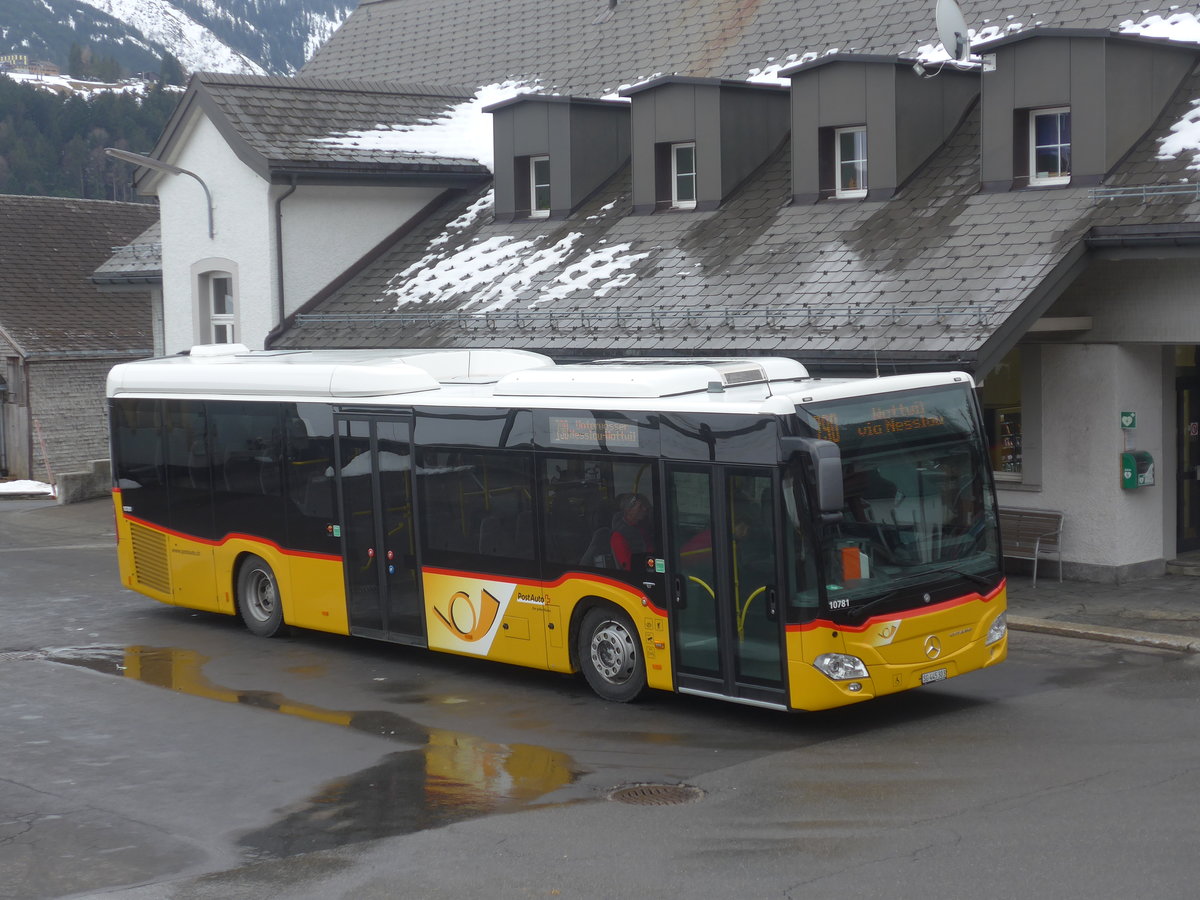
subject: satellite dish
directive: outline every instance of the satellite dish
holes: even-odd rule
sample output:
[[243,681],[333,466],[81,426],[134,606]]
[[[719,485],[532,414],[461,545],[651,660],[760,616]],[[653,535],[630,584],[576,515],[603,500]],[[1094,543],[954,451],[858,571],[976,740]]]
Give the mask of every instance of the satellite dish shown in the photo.
[[935,15],[936,26],[939,37],[944,49],[956,61],[967,61],[970,54],[970,43],[967,24],[956,0],[937,0]]

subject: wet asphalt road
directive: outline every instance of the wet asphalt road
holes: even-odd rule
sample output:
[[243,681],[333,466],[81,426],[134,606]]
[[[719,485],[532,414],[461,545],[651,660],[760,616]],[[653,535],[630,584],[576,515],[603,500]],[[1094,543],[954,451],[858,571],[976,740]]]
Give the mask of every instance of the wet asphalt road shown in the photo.
[[[252,638],[235,620],[161,606],[116,586],[111,513],[103,502],[68,508],[6,500],[0,516],[0,898],[99,896],[130,898],[618,897],[1045,896],[1191,895],[1200,870],[1194,848],[1200,835],[1200,661],[1195,657],[1034,635],[1016,635],[1009,664],[918,692],[826,715],[792,716],[663,694],[631,707],[602,702],[575,679],[308,632],[273,642]],[[634,806],[605,800],[610,788],[641,782],[696,785],[704,798],[684,805]]]

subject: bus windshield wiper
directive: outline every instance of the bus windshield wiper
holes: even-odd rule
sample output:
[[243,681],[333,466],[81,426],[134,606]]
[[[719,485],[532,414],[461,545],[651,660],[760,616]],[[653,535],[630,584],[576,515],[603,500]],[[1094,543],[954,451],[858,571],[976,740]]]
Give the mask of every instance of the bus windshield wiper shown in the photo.
[[855,607],[850,607],[846,612],[853,618],[860,620],[865,620],[870,612],[894,599],[900,590],[892,590],[880,596],[861,606]]
[[959,576],[978,586],[990,588],[994,586],[993,582],[981,575],[964,571],[960,569],[952,567],[946,567],[938,569],[925,573],[930,576],[934,576],[944,574],[951,574]]
[[894,599],[903,588],[937,576],[952,575],[961,577],[980,587],[994,587],[993,583],[983,576],[951,567],[946,567],[929,571],[925,571],[909,576],[891,590],[877,597],[863,605],[849,608],[847,612],[851,617],[861,621],[868,617],[871,611],[885,605]]

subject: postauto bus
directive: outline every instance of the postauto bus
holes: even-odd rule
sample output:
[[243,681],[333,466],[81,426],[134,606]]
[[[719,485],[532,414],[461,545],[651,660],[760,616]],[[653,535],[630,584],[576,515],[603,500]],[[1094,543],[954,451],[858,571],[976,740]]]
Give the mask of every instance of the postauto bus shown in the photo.
[[164,603],[238,616],[255,635],[274,637],[289,627],[355,635],[582,676],[605,699],[628,702],[650,687],[780,709],[822,710],[920,686],[996,664],[1007,656],[1006,602],[993,485],[971,378],[962,372],[835,380],[812,378],[802,364],[785,358],[633,358],[559,366],[543,355],[511,350],[249,351],[239,345],[209,345],[179,356],[117,365],[108,380],[120,576],[126,586]]

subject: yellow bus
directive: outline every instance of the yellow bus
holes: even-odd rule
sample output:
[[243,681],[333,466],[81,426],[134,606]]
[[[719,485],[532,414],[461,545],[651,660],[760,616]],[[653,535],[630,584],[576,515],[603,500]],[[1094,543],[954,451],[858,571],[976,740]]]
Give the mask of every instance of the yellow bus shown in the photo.
[[821,710],[909,689],[996,664],[1007,655],[1006,598],[990,469],[972,380],[961,372],[854,379],[814,379],[798,361],[782,358],[632,358],[560,365],[540,354],[508,350],[248,351],[239,345],[208,345],[181,356],[117,365],[108,380],[120,576],[125,586],[165,603],[240,616],[252,633],[270,638],[292,627],[367,637],[582,676],[605,699],[629,702],[649,687],[786,710]]

